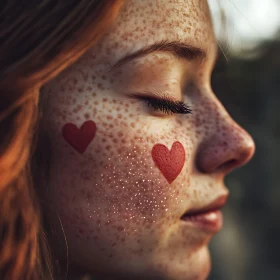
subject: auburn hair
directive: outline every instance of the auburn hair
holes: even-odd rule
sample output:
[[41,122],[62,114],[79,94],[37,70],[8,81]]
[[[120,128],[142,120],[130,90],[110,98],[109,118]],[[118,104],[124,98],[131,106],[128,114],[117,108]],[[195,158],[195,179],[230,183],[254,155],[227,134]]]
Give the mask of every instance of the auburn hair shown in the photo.
[[21,280],[54,279],[55,267],[42,217],[42,207],[38,197],[37,188],[34,178],[36,174],[32,171],[37,169],[32,167],[32,158],[37,148],[38,136],[38,125],[40,118],[38,109],[39,91],[42,86],[79,58],[83,54],[98,40],[115,19],[124,1],[124,0],[44,0],[32,1],[9,0],[0,2],[0,279],[6,280]]

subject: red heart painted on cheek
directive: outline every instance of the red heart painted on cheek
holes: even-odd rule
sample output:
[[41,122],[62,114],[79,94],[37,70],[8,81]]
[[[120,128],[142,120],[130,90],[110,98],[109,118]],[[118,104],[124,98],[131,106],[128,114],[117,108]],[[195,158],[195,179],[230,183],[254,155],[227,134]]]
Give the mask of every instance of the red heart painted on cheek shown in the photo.
[[184,165],[185,161],[185,150],[183,146],[180,142],[176,141],[177,142],[174,142],[170,152],[168,149],[165,145],[161,144],[157,144],[153,146],[152,153],[152,157],[156,166],[158,167],[161,172],[170,184],[174,181],[181,171]]
[[80,129],[75,125],[71,123],[69,123],[65,124],[62,129],[62,133],[65,140],[76,150],[80,153],[83,153],[86,149],[95,136],[96,130],[96,123],[90,120],[84,123],[80,128]]

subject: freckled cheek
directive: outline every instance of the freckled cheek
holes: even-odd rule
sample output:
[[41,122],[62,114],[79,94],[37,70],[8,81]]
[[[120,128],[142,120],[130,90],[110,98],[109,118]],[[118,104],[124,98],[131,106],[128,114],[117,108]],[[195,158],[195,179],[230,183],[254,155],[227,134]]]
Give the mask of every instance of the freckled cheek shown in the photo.
[[[99,109],[92,119],[96,124],[96,134],[84,154],[80,155],[71,150],[72,154],[66,161],[66,167],[58,174],[61,178],[56,190],[57,204],[65,224],[70,228],[74,227],[90,234],[97,231],[104,232],[110,230],[114,232],[124,228],[134,232],[138,227],[148,228],[155,228],[159,225],[166,226],[166,222],[171,220],[169,214],[173,213],[182,198],[180,180],[176,184],[171,185],[156,166],[152,156],[152,147],[160,141],[173,143],[176,133],[169,136],[159,137],[154,137],[150,130],[145,128],[133,113],[133,108],[124,104],[113,104],[110,108],[114,110],[114,114],[106,114]],[[131,113],[124,112],[123,108],[128,108]],[[119,107],[123,109],[119,111],[115,110]],[[180,175],[183,180],[186,175]],[[69,153],[69,146],[65,151]],[[59,163],[65,162],[62,158]]]
[[[107,226],[115,228],[125,223],[125,228],[130,227],[134,228],[142,225],[146,223],[157,223],[166,218],[179,195],[179,189],[170,185],[155,166],[151,153],[151,145],[138,136],[126,138],[124,132],[120,130],[114,130],[110,139],[106,134],[101,133],[94,144],[90,148],[86,157],[88,159],[82,163],[77,170],[70,171],[72,186],[62,190],[61,197],[68,197],[68,199],[64,199],[63,207],[70,223],[81,223],[90,225],[90,227],[100,227]],[[114,138],[118,139],[117,144],[112,141]],[[151,139],[151,144],[157,141]],[[124,137],[126,142],[121,142]]]
[[[148,146],[140,145],[131,139],[127,139],[125,145],[122,141],[115,143],[108,139],[105,144],[100,144],[98,149],[93,150],[92,159],[87,166],[94,166],[93,174],[95,174],[93,180],[85,184],[85,193],[88,193],[86,198],[93,207],[99,204],[101,208],[106,208],[106,212],[113,216],[121,215],[124,219],[128,218],[131,220],[140,216],[148,218],[153,213],[155,215],[166,207],[165,202],[169,194],[170,187],[160,173],[155,167],[151,156],[151,152]],[[86,172],[86,168],[83,172]]]

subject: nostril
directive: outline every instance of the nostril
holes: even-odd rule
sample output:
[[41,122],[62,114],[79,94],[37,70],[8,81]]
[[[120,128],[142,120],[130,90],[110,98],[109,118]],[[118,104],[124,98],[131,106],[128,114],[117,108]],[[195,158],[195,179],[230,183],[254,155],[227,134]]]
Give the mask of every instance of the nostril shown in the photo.
[[224,163],[217,168],[218,170],[216,171],[228,172],[233,169],[237,167],[239,165],[238,160],[234,159],[230,160]]

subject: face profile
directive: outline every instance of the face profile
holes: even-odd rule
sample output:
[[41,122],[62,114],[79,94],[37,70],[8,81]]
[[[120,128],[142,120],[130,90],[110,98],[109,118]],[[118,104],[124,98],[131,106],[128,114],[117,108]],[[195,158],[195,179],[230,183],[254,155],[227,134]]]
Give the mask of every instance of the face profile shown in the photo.
[[[50,206],[50,216],[57,228],[54,246],[58,248],[67,239],[68,258],[71,269],[96,275],[121,279],[206,279],[210,272],[211,262],[208,246],[211,239],[222,227],[222,217],[217,209],[224,205],[229,193],[223,182],[224,177],[232,170],[241,166],[250,160],[255,150],[253,139],[228,114],[211,89],[211,76],[217,56],[217,45],[213,30],[207,1],[130,0],[125,3],[113,24],[101,39],[78,60],[41,88],[40,99],[43,115],[41,125],[50,140],[51,150],[49,177],[44,195]],[[58,252],[60,260],[66,259],[66,252]]]

